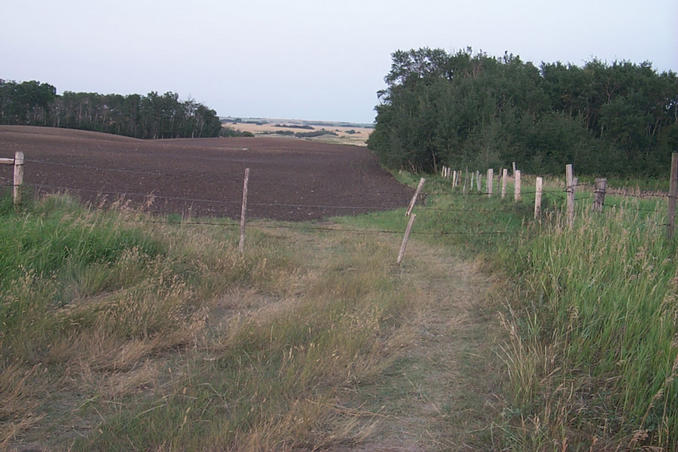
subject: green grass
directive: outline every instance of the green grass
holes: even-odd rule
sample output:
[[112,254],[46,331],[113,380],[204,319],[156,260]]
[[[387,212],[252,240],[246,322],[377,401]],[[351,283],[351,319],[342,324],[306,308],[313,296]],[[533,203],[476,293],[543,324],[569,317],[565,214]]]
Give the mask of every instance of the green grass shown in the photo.
[[30,209],[17,212],[6,208],[0,218],[0,234],[3,238],[0,248],[0,288],[4,288],[12,281],[23,274],[30,273],[40,277],[48,277],[58,271],[65,274],[78,272],[85,266],[93,264],[110,264],[116,261],[128,250],[137,249],[140,253],[153,257],[162,252],[160,244],[149,237],[140,229],[131,227],[120,228],[113,215],[99,214],[90,214],[71,200],[63,198],[50,198],[44,202],[34,206]]
[[[175,449],[230,448],[248,443],[251,448],[276,449],[353,440],[364,426],[336,417],[331,406],[341,388],[378,371],[387,341],[402,329],[414,305],[404,300],[418,298],[400,284],[391,264],[392,250],[388,243],[338,234],[326,237],[303,226],[288,225],[283,239],[276,224],[262,223],[249,229],[246,254],[237,253],[237,230],[226,220],[223,227],[156,221],[140,213],[98,212],[81,207],[68,198],[54,196],[17,212],[7,208],[0,217],[0,241],[13,252],[5,258],[0,314],[0,448],[49,438],[48,447],[84,449]],[[65,424],[76,423],[75,431],[59,428]],[[333,430],[346,432],[332,438]]]
[[655,214],[636,210],[638,203],[627,203],[626,208],[601,214],[581,210],[572,229],[565,226],[559,216],[533,236],[524,240],[513,253],[503,252],[502,260],[507,267],[517,262],[514,272],[523,290],[522,299],[513,305],[517,312],[509,323],[519,329],[508,357],[515,400],[523,421],[532,423],[531,436],[537,430],[551,439],[585,445],[600,441],[628,446],[651,445],[674,448],[678,425],[678,388],[675,363],[677,349],[674,341],[678,332],[676,303],[676,243],[665,239],[664,217],[659,211]]
[[[513,186],[509,183],[506,200],[499,199],[500,185],[495,182],[493,198],[472,191],[464,196],[459,188],[452,191],[447,180],[432,176],[424,189],[434,194],[425,205],[416,207],[415,236],[439,246],[447,246],[466,257],[483,256],[490,268],[507,276],[505,324],[511,338],[502,352],[510,377],[506,390],[509,403],[505,411],[505,441],[510,447],[524,450],[547,449],[557,444],[570,444],[576,449],[654,446],[678,448],[678,348],[675,341],[678,331],[676,242],[666,240],[666,201],[660,198],[642,199],[607,195],[603,214],[591,212],[592,194],[580,188],[576,194],[576,222],[570,230],[561,214],[565,209],[565,192],[558,182],[546,184],[541,222],[533,221],[534,177],[523,178],[523,195],[520,203],[513,203]],[[403,210],[336,220],[357,226],[403,230],[406,223]],[[415,187],[418,178],[400,173],[399,179]]]
[[[120,414],[101,427],[101,434],[75,444],[77,449],[126,449],[130,443],[141,449],[157,447],[179,450],[195,450],[213,447],[218,444],[260,449],[305,447],[318,441],[308,431],[326,429],[322,408],[342,385],[349,384],[361,375],[379,353],[380,335],[395,327],[408,310],[401,296],[393,296],[393,280],[378,262],[384,258],[382,249],[365,243],[345,244],[349,254],[335,259],[327,275],[308,288],[307,295],[294,307],[280,316],[253,319],[242,324],[232,336],[222,338],[210,353],[215,359],[207,364],[200,363],[188,378],[179,380],[172,389],[157,399]],[[362,249],[373,256],[365,261]]]
[[[407,220],[404,209],[331,219],[337,227],[364,232],[327,232],[314,229],[313,224],[254,222],[249,229],[245,255],[237,253],[237,230],[229,219],[220,226],[188,225],[176,216],[154,222],[142,213],[91,211],[64,197],[52,197],[15,211],[7,197],[0,201],[0,447],[42,438],[51,430],[59,431],[49,446],[80,449],[185,449],[218,448],[287,449],[359,444],[371,425],[337,413],[332,407],[346,388],[371,387],[379,397],[399,397],[409,392],[392,378],[393,390],[379,391],[374,382],[423,361],[395,353],[389,344],[406,333],[413,318],[424,315],[416,301],[427,298],[432,281],[410,259],[424,246],[469,262],[480,261],[501,280],[491,312],[501,315],[508,339],[497,352],[505,363],[503,419],[497,419],[505,447],[517,450],[548,450],[568,444],[573,450],[656,447],[677,449],[678,427],[676,242],[665,239],[665,200],[608,196],[603,214],[590,212],[591,195],[578,190],[576,221],[570,229],[562,217],[565,194],[557,181],[546,185],[541,222],[533,221],[533,178],[524,177],[522,202],[513,203],[511,184],[505,198],[451,189],[447,180],[431,176],[424,190],[431,194],[413,210],[417,216],[403,268],[393,263]],[[404,172],[396,176],[413,187],[419,178]],[[57,426],[74,421],[77,434],[65,432]],[[414,270],[418,280],[404,278]]]

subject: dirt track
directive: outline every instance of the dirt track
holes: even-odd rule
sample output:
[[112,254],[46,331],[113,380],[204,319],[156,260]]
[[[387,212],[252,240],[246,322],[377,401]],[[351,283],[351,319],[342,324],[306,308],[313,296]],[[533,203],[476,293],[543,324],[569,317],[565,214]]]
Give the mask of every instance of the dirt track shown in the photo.
[[[277,138],[230,138],[146,140],[76,130],[18,126],[0,126],[0,157],[13,157],[15,151],[23,151],[25,155],[25,183],[39,192],[69,191],[84,200],[104,204],[122,198],[137,206],[153,201],[149,209],[154,212],[190,214],[194,216],[219,216],[239,218],[244,168],[250,167],[248,214],[253,217],[292,220],[318,219],[331,216],[353,214],[406,206],[413,191],[400,184],[379,166],[376,160],[365,148]],[[0,165],[0,185],[11,184],[11,167]]]

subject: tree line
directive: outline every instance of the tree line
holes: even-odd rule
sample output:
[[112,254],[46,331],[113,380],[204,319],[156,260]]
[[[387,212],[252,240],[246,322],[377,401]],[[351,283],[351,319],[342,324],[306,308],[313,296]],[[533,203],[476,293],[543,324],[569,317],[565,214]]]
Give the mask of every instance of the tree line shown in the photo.
[[561,173],[564,163],[574,163],[579,174],[660,175],[667,173],[671,152],[678,151],[678,77],[672,72],[657,73],[649,63],[614,62],[610,64],[594,59],[581,67],[571,64],[543,63],[538,67],[511,54],[493,57],[467,49],[452,54],[440,49],[421,48],[393,53],[391,70],[385,77],[387,88],[379,93],[375,129],[367,143],[387,167],[411,169],[417,171],[437,171],[441,165],[473,168],[506,167],[515,160],[523,170],[536,173]]
[[219,135],[221,123],[215,111],[192,100],[180,101],[178,94],[170,92],[160,95],[156,92],[150,92],[146,96],[135,94],[128,95],[75,92],[66,91],[62,95],[58,95],[54,86],[36,81],[17,82],[0,80],[0,124],[47,126],[80,129],[110,133],[140,138],[214,137]]

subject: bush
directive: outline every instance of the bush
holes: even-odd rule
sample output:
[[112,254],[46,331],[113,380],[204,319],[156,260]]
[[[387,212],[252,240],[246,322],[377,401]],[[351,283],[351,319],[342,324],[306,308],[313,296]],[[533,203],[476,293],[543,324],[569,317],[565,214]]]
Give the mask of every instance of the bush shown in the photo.
[[334,132],[324,129],[320,129],[322,130],[317,130],[310,132],[298,132],[294,134],[297,138],[312,138],[321,136],[326,135],[334,136],[338,136],[338,134]]
[[219,136],[224,137],[255,137],[253,136],[255,135],[250,132],[246,131],[241,131],[230,127],[224,126],[222,126]]

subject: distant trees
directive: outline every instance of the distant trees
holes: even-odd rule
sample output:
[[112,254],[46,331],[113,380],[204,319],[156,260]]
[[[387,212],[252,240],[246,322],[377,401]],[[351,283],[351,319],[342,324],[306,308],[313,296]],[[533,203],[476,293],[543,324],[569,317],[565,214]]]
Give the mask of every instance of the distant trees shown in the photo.
[[5,82],[0,79],[0,123],[7,124],[24,124],[29,123],[39,125],[46,125],[49,120],[50,106],[56,98],[56,88],[48,84],[35,81],[26,82],[19,84],[12,82]]
[[226,137],[254,137],[254,134],[248,131],[241,131],[227,126],[223,126],[220,131],[219,136]]
[[177,93],[169,92],[162,95],[152,91],[145,96],[134,94],[130,95],[65,92],[60,96],[56,94],[56,88],[46,83],[32,81],[19,83],[0,80],[0,124],[39,125],[80,129],[104,132],[142,138],[214,137],[219,135],[221,123],[214,110],[192,100],[180,102]]
[[673,72],[657,74],[648,63],[637,65],[626,62],[616,62],[610,65],[594,60],[581,67],[556,63],[542,63],[539,68],[509,53],[498,59],[467,49],[450,55],[445,50],[425,48],[398,52],[393,53],[391,70],[386,76],[387,89],[378,93],[381,102],[376,108],[377,113],[375,130],[367,143],[387,166],[429,171],[437,170],[440,165],[477,167],[506,166],[516,160],[524,170],[545,173],[561,172],[564,163],[575,163],[579,173],[641,173],[656,175],[665,172],[672,151],[678,151],[678,79]]

